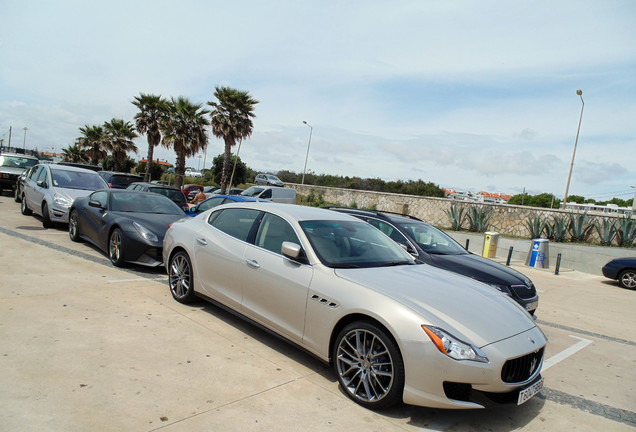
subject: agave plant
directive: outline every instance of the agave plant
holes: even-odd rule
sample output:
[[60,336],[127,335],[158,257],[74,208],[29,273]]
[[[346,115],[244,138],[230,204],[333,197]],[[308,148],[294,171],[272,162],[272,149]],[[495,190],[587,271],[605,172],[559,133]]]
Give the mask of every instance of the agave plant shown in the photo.
[[567,236],[568,232],[568,220],[566,217],[562,217],[556,216],[553,220],[552,224],[546,223],[546,232],[549,239],[558,242],[564,242]]
[[583,242],[592,230],[594,226],[588,222],[587,217],[587,212],[584,213],[570,214],[569,219],[568,229],[570,233],[572,242]]
[[488,227],[493,211],[489,208],[474,206],[469,209],[467,217],[469,221],[469,231],[478,232],[484,232]]
[[528,230],[532,239],[539,238],[546,227],[546,222],[542,220],[540,216],[529,216],[524,223]]
[[593,224],[597,231],[601,242],[601,245],[606,246],[611,246],[612,243],[617,234],[616,227],[614,223],[607,219],[603,218],[602,223],[596,220]]
[[452,204],[450,209],[445,210],[445,214],[446,213],[451,223],[451,228],[456,231],[462,230],[462,226],[467,217],[466,207],[455,205],[457,204]]
[[636,220],[628,216],[624,216],[617,221],[616,228],[616,232],[618,239],[618,244],[623,247],[633,247],[636,236]]

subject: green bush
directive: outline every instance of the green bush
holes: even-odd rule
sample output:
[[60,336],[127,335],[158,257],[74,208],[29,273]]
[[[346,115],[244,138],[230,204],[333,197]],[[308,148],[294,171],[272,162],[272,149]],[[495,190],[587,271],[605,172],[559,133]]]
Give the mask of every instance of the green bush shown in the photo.
[[451,224],[451,228],[456,231],[462,230],[462,226],[467,217],[466,208],[453,203],[449,209],[445,210]]
[[525,222],[525,226],[526,226],[529,232],[532,239],[540,238],[543,232],[546,227],[546,222],[542,220],[540,216],[529,216]]
[[467,217],[469,222],[469,231],[476,232],[483,232],[487,230],[489,225],[490,220],[493,214],[492,209],[486,207],[478,206],[473,206],[469,209]]

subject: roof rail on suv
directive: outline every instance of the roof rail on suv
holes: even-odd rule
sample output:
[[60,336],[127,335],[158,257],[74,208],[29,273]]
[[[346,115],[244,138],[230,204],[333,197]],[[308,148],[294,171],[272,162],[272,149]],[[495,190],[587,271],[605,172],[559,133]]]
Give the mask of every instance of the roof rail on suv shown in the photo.
[[326,206],[321,208],[337,211],[342,210],[350,213],[354,213],[367,214],[367,215],[381,217],[386,214],[389,215],[393,215],[402,217],[414,220],[421,221],[419,218],[406,214],[399,213],[395,212],[385,211],[381,211],[366,209],[362,209],[350,207],[334,206]]

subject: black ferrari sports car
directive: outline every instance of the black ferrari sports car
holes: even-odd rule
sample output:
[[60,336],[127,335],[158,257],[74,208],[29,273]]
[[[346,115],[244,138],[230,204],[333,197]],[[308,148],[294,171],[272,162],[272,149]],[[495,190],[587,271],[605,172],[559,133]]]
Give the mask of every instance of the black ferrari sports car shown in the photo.
[[170,224],[186,216],[183,210],[171,200],[165,196],[123,189],[103,189],[94,192],[87,196],[75,199],[69,213],[69,237],[76,242],[87,240],[108,254],[113,265],[120,267],[127,263],[137,264],[154,267],[162,264],[162,245],[164,236]]

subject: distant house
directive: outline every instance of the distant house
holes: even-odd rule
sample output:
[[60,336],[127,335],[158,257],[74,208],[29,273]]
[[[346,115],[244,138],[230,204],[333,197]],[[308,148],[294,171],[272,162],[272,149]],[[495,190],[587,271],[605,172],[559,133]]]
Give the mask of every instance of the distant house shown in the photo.
[[[163,167],[164,169],[173,168],[173,165],[166,161],[156,160],[153,161],[153,162]],[[141,163],[146,163],[147,161],[146,159],[142,159],[138,162]]]

